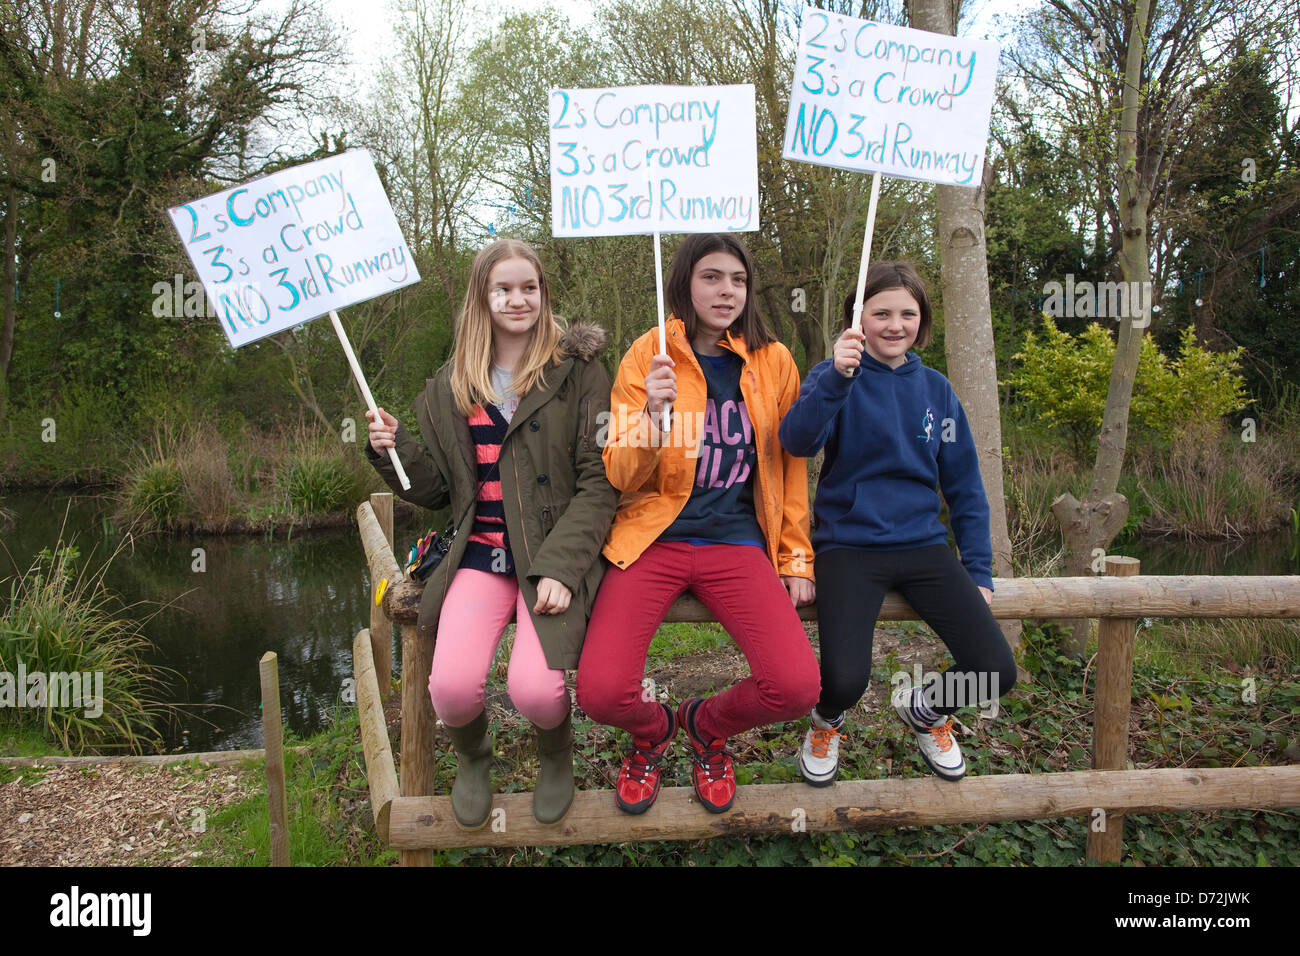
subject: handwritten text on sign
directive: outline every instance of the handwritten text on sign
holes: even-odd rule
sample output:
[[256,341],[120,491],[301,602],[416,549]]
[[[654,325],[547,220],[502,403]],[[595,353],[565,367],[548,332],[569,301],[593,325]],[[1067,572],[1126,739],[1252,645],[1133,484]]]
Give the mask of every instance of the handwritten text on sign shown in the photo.
[[553,235],[580,236],[707,232],[756,230],[759,223],[754,87],[750,85],[704,87],[646,86],[594,89],[553,90],[550,94],[550,144]]
[[978,185],[983,166],[999,56],[999,46],[993,41],[960,38],[862,20],[805,7],[783,148],[784,158],[861,171],[875,171],[906,178],[970,186]]
[[419,281],[419,276],[367,151],[351,150],[333,157],[291,168],[168,210],[231,345],[237,347],[338,309]]

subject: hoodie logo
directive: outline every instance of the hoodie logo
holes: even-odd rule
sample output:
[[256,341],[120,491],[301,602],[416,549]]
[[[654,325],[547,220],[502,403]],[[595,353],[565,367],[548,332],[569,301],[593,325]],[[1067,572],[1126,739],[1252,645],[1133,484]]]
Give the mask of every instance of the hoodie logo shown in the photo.
[[935,419],[931,409],[927,408],[922,421],[923,434],[915,437],[928,443],[932,440],[932,435]]

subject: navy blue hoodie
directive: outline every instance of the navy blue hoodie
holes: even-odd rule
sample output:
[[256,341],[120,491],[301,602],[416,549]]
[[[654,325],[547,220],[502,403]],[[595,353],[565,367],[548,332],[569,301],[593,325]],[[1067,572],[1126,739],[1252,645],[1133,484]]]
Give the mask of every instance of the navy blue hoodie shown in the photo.
[[779,426],[780,443],[792,455],[809,458],[825,445],[825,459],[814,504],[816,523],[812,539],[816,552],[841,547],[883,551],[917,548],[947,543],[947,531],[939,519],[942,490],[964,567],[977,585],[992,588],[992,552],[989,528],[989,507],[979,471],[978,458],[966,415],[947,378],[926,366],[911,352],[896,370],[863,352],[860,373],[851,378],[841,375],[829,359],[815,366],[804,380],[799,397]]

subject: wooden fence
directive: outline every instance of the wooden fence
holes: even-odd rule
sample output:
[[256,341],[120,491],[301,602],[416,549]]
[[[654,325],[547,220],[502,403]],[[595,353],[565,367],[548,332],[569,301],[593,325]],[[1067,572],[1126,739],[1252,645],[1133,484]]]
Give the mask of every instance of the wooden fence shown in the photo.
[[[356,690],[374,818],[381,838],[400,851],[402,865],[428,865],[434,849],[477,846],[524,846],[704,839],[716,837],[1055,818],[1104,814],[1105,829],[1090,828],[1087,857],[1109,863],[1121,859],[1124,813],[1300,806],[1300,767],[1125,770],[1137,619],[1144,617],[1205,618],[1300,618],[1300,576],[1137,576],[1138,563],[1131,558],[1108,557],[1106,578],[1023,578],[998,581],[992,606],[996,618],[1100,618],[1092,771],[967,777],[956,784],[934,778],[841,781],[825,789],[800,783],[740,786],[732,810],[715,816],[696,805],[691,788],[664,788],[652,809],[637,817],[618,811],[612,791],[580,791],[562,822],[544,827],[531,817],[531,793],[495,795],[493,820],[479,831],[465,832],[456,827],[448,796],[431,796],[436,721],[426,688],[433,642],[419,640],[414,626],[423,585],[406,581],[392,550],[392,495],[380,493],[358,508],[358,524],[373,584],[371,628],[360,630],[353,643]],[[401,776],[397,775],[382,713],[391,671],[391,621],[401,626],[402,678]],[[712,622],[707,609],[689,593],[672,606],[667,621]],[[919,620],[919,616],[893,592],[881,608],[880,620]],[[799,609],[803,620],[816,620],[816,606]]]

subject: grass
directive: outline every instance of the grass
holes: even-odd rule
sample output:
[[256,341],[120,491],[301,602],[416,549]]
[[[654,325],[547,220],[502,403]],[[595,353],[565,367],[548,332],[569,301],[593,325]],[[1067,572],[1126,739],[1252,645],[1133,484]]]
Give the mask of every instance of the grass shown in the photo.
[[1224,619],[1220,620],[1175,620],[1155,623],[1142,637],[1151,643],[1154,653],[1166,652],[1176,658],[1189,658],[1201,661],[1216,660],[1239,668],[1268,669],[1296,664],[1300,659],[1300,623],[1293,620],[1251,619]]
[[303,516],[326,514],[342,509],[347,503],[353,481],[344,464],[337,456],[291,454],[285,462],[282,474],[283,493],[292,511]]
[[[1282,435],[1268,435],[1254,442],[1242,442],[1238,431],[1226,430],[1214,442],[1187,442],[1170,448],[1130,441],[1129,459],[1117,489],[1129,500],[1129,518],[1116,543],[1142,536],[1206,540],[1238,538],[1281,528],[1300,487],[1300,476]],[[1088,489],[1092,464],[1078,462],[1051,432],[1034,423],[1010,422],[1005,434],[1010,450],[1006,456],[1008,519],[1017,574],[1039,576],[1060,572],[1060,534],[1050,510],[1054,498],[1067,491],[1080,499]]]
[[1137,485],[1150,513],[1143,521],[1142,530],[1148,534],[1170,535],[1190,539],[1238,538],[1279,528],[1295,489],[1276,460],[1265,449],[1238,442],[1230,436],[1224,440],[1175,448],[1162,457],[1148,457],[1138,462]]
[[116,522],[133,530],[170,532],[247,530],[266,531],[349,513],[354,505],[383,484],[353,445],[322,429],[299,426],[276,435],[256,435],[246,428],[220,429],[208,424],[191,425],[164,418],[155,425],[154,434],[129,457],[120,481]]
[[[102,690],[102,701],[90,702],[90,689],[81,689],[82,700],[69,700],[70,706],[61,706],[56,694],[47,691],[44,702],[27,691],[27,705],[0,708],[0,724],[27,733],[36,728],[48,742],[70,754],[116,751],[140,752],[158,743],[156,724],[168,709],[160,700],[162,670],[145,665],[141,656],[151,646],[141,633],[140,625],[105,587],[102,579],[113,558],[113,554],[93,571],[86,562],[78,565],[79,551],[60,539],[54,551],[44,550],[25,573],[10,582],[8,600],[0,617],[0,671],[15,676],[21,666],[28,675],[79,674],[94,674],[94,694]],[[18,695],[26,689],[14,687]]]
[[157,458],[146,462],[132,472],[123,492],[125,512],[135,519],[135,525],[142,531],[169,529],[179,524],[186,514],[184,481],[179,467],[173,459]]
[[[309,750],[302,752],[285,751],[285,763],[291,863],[298,866],[381,866],[396,863],[398,852],[383,845],[374,834],[356,709],[341,710],[330,728],[304,741],[292,740],[286,732],[285,747],[304,745]],[[266,791],[210,816],[200,849],[204,865],[266,867],[270,857],[269,817]],[[265,760],[250,761],[246,769],[265,775]]]
[[[14,757],[47,756],[51,754],[51,745],[40,728],[27,724],[0,723],[0,755]],[[0,768],[0,783],[5,782],[4,776],[5,768]]]
[[718,624],[693,624],[680,622],[662,624],[651,643],[648,654],[649,664],[663,663],[700,653],[705,653],[730,647],[732,643],[726,632]]

